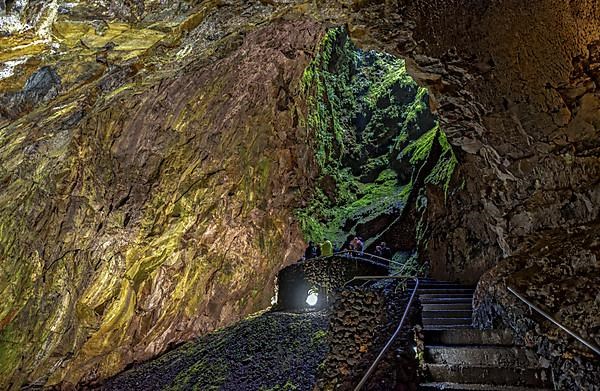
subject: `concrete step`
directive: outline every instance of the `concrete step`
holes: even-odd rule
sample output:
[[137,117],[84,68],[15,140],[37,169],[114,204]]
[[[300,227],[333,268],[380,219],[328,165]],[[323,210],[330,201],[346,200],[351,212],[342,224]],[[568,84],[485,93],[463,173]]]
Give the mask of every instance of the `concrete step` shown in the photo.
[[471,300],[467,302],[461,303],[446,302],[429,304],[422,304],[423,311],[449,310],[467,311],[466,310],[472,311],[472,305]]
[[513,386],[502,386],[486,384],[465,384],[441,382],[433,382],[431,383],[423,383],[419,385],[418,390],[421,391],[438,391],[442,390],[449,391],[549,391],[552,389],[546,388],[537,388]]
[[[419,285],[419,289],[462,289],[475,289],[475,286],[458,284],[454,283],[440,282],[426,282],[420,281]],[[411,288],[415,286],[414,282],[410,282],[406,285]]]
[[462,310],[452,310],[454,309],[446,310],[426,310],[424,309],[422,313],[422,318],[472,318],[472,309]]
[[436,382],[444,382],[474,384],[485,384],[515,386],[541,387],[551,387],[551,378],[548,370],[539,368],[494,367],[482,366],[471,366],[436,364],[428,364],[426,365],[430,380]]
[[443,295],[443,297],[422,297],[424,296],[419,297],[421,304],[467,304],[472,305],[472,301],[473,299],[472,295],[460,295],[463,297],[452,297],[454,296],[448,297],[447,295]]
[[[446,281],[431,280],[423,279],[419,279],[419,284],[436,285],[454,285],[467,286],[471,287],[475,285],[456,283],[458,282]],[[413,284],[416,282],[413,280],[409,280],[408,282],[409,284]]]
[[471,294],[457,293],[459,294],[434,294],[427,293],[423,294],[420,294],[419,297],[423,304],[423,300],[438,299],[458,300],[459,299],[472,301],[473,296],[472,292]]
[[425,345],[491,345],[512,346],[514,342],[513,334],[508,330],[482,330],[471,328],[458,330],[448,329],[442,329],[434,330],[430,329],[425,332]]
[[475,289],[465,288],[423,288],[419,287],[418,292],[419,296],[431,294],[447,294],[454,295],[458,294],[473,295]]
[[425,316],[422,320],[423,322],[423,326],[437,326],[441,325],[445,326],[468,325],[468,326],[472,325],[472,317],[456,318],[438,318],[440,317],[432,318],[425,318]]
[[430,331],[441,331],[454,330],[473,329],[473,326],[470,324],[465,324],[463,325],[423,325],[423,330]]
[[522,348],[517,347],[499,346],[484,345],[476,346],[454,346],[430,345],[425,347],[425,360],[430,363],[439,364],[465,365],[510,367],[514,366],[521,367],[535,367],[539,365],[539,361],[536,355],[532,351]]
[[[458,283],[451,281],[438,280],[429,278],[419,278],[420,283],[445,283],[458,284]],[[412,283],[414,283],[414,280],[411,280]]]

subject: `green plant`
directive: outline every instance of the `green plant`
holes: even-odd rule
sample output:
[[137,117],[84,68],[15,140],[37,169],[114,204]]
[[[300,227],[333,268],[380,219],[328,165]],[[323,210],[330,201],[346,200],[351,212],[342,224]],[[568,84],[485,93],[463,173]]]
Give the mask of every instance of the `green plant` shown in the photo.
[[313,136],[312,144],[320,175],[305,207],[296,210],[296,217],[307,240],[320,241],[326,238],[341,246],[348,235],[355,234],[358,226],[367,223],[377,216],[388,214],[398,214],[404,207],[414,189],[413,180],[402,182],[397,170],[409,170],[411,179],[428,159],[434,146],[441,145],[442,155],[424,182],[441,186],[447,194],[457,160],[438,123],[432,120],[428,108],[429,97],[426,89],[417,85],[407,72],[404,60],[385,53],[359,50],[350,40],[344,27],[329,29],[324,35],[315,56],[306,69],[301,80],[301,88],[307,103],[308,111],[304,122]]

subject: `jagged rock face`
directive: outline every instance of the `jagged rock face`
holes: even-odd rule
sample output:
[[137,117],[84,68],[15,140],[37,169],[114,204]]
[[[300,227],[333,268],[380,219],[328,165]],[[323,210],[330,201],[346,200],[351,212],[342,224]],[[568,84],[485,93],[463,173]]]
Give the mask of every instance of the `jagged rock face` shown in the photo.
[[[172,344],[234,321],[269,304],[274,278],[279,268],[299,252],[301,236],[292,219],[290,207],[296,203],[296,188],[305,187],[313,174],[303,129],[297,124],[302,102],[295,99],[295,86],[310,58],[307,53],[316,45],[321,29],[315,23],[303,21],[276,22],[243,36],[235,35],[219,42],[214,56],[203,56],[188,40],[190,55],[176,61],[177,52],[127,62],[107,48],[94,56],[104,56],[100,62],[56,65],[34,73],[21,91],[6,92],[4,99],[14,103],[0,134],[0,239],[3,303],[0,309],[1,341],[0,356],[1,388],[34,381],[43,384],[74,384],[111,375],[132,361],[148,359]],[[30,85],[60,77],[64,90],[48,104],[54,83],[42,93],[31,93]],[[96,75],[70,88],[67,72],[77,66],[81,67],[80,78],[95,70]],[[174,60],[164,66],[152,62],[166,58]],[[91,41],[102,37],[88,31]]]
[[452,144],[461,149],[460,160],[465,189],[454,197],[446,208],[429,208],[430,220],[435,222],[428,239],[433,272],[440,277],[459,277],[472,282],[502,257],[510,255],[527,236],[538,231],[589,223],[598,218],[600,165],[598,137],[600,114],[599,106],[598,61],[600,30],[600,12],[595,1],[560,2],[544,1],[523,5],[508,1],[500,1],[484,4],[469,2],[437,7],[435,13],[427,14],[435,6],[423,1],[418,5],[425,6],[417,18],[416,39],[426,39],[428,57],[415,56],[424,78],[430,80],[438,94],[442,125]]
[[600,299],[597,288],[600,284],[600,244],[597,225],[573,230],[567,235],[561,230],[532,235],[514,256],[500,263],[485,274],[478,286],[475,298],[474,322],[481,327],[506,327],[512,329],[516,337],[524,344],[535,348],[545,366],[551,366],[554,373],[553,377],[556,389],[596,390],[600,379],[600,363],[593,351],[578,342],[563,330],[546,321],[507,290],[509,286],[544,310],[565,326],[596,346],[600,345]]
[[[268,283],[286,257],[286,248],[298,248],[301,235],[292,223],[298,188],[305,188],[318,171],[300,119],[304,103],[295,87],[319,42],[322,23],[348,24],[351,37],[360,45],[405,57],[411,74],[429,89],[435,112],[460,162],[448,194],[426,183],[414,212],[420,228],[418,247],[436,277],[473,281],[537,230],[585,225],[598,218],[600,162],[598,157],[600,10],[595,0],[489,1],[267,1],[245,2],[231,0],[194,3],[145,1],[78,3],[70,9],[62,2],[29,4],[22,13],[7,1],[8,19],[22,17],[35,28],[20,33],[23,23],[0,40],[0,88],[14,109],[0,112],[0,287],[4,299],[0,309],[0,378],[3,386],[25,382],[69,383],[111,375],[132,360],[149,357],[174,342],[235,319],[268,301]],[[60,94],[26,94],[25,84],[44,66],[51,66],[60,81]]]

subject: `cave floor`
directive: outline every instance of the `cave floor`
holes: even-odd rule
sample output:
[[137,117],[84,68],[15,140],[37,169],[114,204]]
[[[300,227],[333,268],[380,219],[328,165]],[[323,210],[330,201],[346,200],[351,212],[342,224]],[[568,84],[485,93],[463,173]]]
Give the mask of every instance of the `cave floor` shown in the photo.
[[210,390],[311,390],[315,382],[319,364],[323,361],[328,349],[326,341],[327,314],[323,311],[300,314],[296,313],[266,312],[250,317],[234,325],[214,332],[169,351],[157,359],[140,364],[108,380],[102,385],[92,389],[107,390],[185,390],[189,389]]

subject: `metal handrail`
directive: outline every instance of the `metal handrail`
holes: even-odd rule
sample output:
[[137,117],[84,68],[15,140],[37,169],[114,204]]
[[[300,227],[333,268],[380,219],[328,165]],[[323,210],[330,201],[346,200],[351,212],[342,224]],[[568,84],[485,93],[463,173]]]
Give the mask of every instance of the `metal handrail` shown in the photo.
[[401,269],[396,272],[392,274],[385,276],[356,276],[346,282],[343,286],[345,286],[354,281],[359,280],[368,280],[360,286],[363,287],[371,281],[375,280],[388,279],[404,279],[415,278],[412,276],[403,276],[402,274],[407,267],[407,263],[403,263]]
[[[403,266],[406,264],[389,259],[378,256],[370,253],[362,252],[362,255],[365,255],[385,261],[388,265],[383,265],[380,263],[376,262],[372,259],[370,259],[358,256],[352,255],[352,259],[358,259],[381,265],[381,266],[394,265],[399,266]],[[351,254],[359,252],[355,250],[344,250],[342,251],[336,252],[329,256],[321,256],[313,258],[305,259],[298,262],[298,263],[302,263],[310,261],[320,260],[328,258],[335,256],[343,256],[343,254],[351,253]]]
[[[415,295],[417,291],[419,284],[419,277],[395,276],[388,276],[386,277],[379,277],[379,279],[392,278],[403,278],[407,279],[412,278],[416,281],[415,286],[408,302],[401,320],[398,325],[395,331],[388,341],[355,388],[354,391],[358,391],[362,388],[373,372],[376,368],[380,361],[384,356],[390,348],[399,334],[404,324],[405,319],[414,300]],[[367,279],[374,279],[377,277],[371,276],[363,276]],[[352,280],[358,279],[362,279],[359,277],[356,277]]]
[[380,276],[356,276],[346,282],[344,285],[345,286],[356,280],[367,280],[367,282],[375,280],[394,279],[407,279],[414,278],[416,277],[408,276],[403,276],[395,274],[394,275]]
[[368,256],[383,260],[387,262],[391,262],[398,263],[397,261],[392,261],[394,260],[389,259],[373,254],[365,252],[362,252],[362,254],[368,255]]
[[550,315],[517,292],[516,290],[509,286],[506,288],[517,297],[531,308],[535,310],[557,326],[564,331],[569,334],[583,344],[593,351],[600,356],[600,347],[586,340],[575,332],[555,319]]

